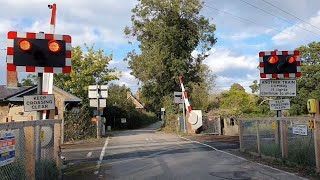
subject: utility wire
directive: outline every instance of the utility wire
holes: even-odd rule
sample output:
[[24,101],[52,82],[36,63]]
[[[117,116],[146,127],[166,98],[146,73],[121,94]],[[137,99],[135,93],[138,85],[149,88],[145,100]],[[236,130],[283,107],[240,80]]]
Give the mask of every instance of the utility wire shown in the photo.
[[278,32],[283,33],[290,35],[293,35],[291,34],[286,32],[270,27],[263,24],[258,23],[254,21],[247,19],[241,17],[225,11],[219,9],[215,7],[206,5],[204,3],[203,7],[204,6],[211,9],[221,12],[222,12],[231,16],[235,17],[244,21],[249,22],[253,24],[257,24],[256,25],[265,27],[265,28],[273,30]]
[[286,19],[275,15],[259,7],[244,0],[239,0],[242,1],[244,3],[253,7],[270,15],[272,15],[272,16],[282,20],[293,25],[294,26],[300,27],[301,28],[307,31],[316,35],[320,36],[320,34],[317,33],[309,30],[300,25],[295,24],[295,23],[290,21]]
[[312,23],[309,23],[306,21],[290,13],[289,12],[282,9],[273,4],[272,4],[269,2],[265,0],[260,0],[262,1],[279,10],[297,19],[315,28],[320,31],[320,28],[311,24]]

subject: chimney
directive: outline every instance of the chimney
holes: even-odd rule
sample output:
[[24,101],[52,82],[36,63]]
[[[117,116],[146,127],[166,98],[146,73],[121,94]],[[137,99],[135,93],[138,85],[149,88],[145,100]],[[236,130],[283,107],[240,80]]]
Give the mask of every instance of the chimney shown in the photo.
[[129,91],[127,91],[127,97],[128,99],[131,95],[131,92]]
[[17,72],[11,71],[7,71],[7,87],[15,88],[18,87],[18,76]]
[[140,90],[138,90],[135,96],[138,101],[140,101]]

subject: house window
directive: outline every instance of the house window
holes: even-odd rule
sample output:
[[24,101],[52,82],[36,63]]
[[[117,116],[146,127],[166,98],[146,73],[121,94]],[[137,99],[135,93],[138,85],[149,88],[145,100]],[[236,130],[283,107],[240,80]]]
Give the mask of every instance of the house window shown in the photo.
[[234,123],[234,118],[230,118],[230,126],[234,126],[235,122]]

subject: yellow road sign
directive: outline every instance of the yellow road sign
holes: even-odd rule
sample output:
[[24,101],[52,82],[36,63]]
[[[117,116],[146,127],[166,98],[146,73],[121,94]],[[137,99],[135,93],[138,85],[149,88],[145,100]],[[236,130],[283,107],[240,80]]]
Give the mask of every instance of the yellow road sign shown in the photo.
[[44,142],[44,137],[45,139],[44,135],[45,137],[44,130],[41,130],[40,135],[40,141],[43,142]]
[[272,124],[272,129],[276,129],[276,121],[273,121]]

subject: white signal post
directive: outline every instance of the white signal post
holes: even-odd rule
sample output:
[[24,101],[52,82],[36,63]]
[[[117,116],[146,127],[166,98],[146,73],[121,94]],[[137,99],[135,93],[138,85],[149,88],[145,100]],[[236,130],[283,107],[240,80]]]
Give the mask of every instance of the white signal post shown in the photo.
[[[44,73],[43,76],[43,94],[52,94],[53,92],[53,73]],[[48,5],[48,8],[52,10],[51,16],[50,27],[50,34],[55,34],[56,15],[56,5],[55,3],[51,5]],[[43,111],[43,119],[46,119],[47,113],[47,111]],[[64,123],[63,121],[62,123]],[[62,130],[63,132],[63,129]]]

